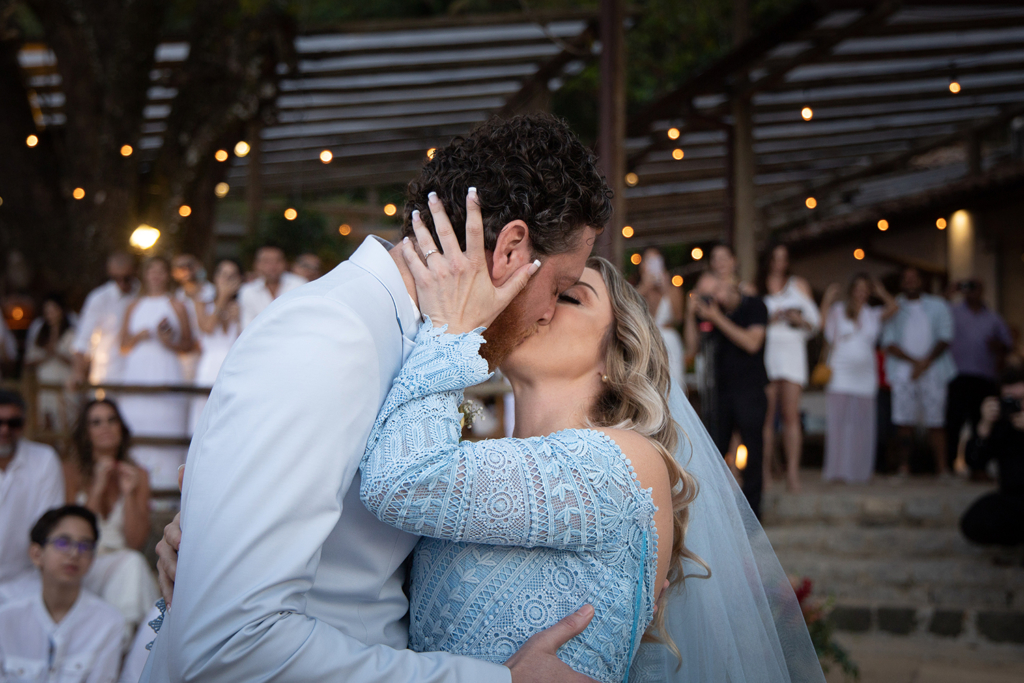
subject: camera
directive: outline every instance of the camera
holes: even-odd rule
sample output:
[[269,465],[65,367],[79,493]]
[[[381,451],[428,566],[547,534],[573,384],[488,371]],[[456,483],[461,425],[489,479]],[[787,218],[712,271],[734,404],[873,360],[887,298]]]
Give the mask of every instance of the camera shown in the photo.
[[1000,414],[1001,418],[1007,419],[1013,415],[1022,411],[1022,404],[1021,399],[1009,397],[1002,397],[1000,400]]

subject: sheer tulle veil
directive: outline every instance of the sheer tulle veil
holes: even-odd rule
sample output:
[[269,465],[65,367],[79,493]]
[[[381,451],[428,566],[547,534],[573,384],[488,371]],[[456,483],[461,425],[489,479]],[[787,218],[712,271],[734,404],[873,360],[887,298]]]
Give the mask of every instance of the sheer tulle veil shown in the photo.
[[[825,680],[794,592],[765,534],[708,433],[682,391],[674,382],[670,399],[671,413],[682,431],[676,459],[698,481],[699,493],[692,506],[686,545],[711,567],[711,578],[687,578],[680,587],[675,585],[663,602],[666,628],[681,653],[681,661],[663,645],[645,642],[638,651],[629,675],[629,683],[666,682],[692,683],[719,682],[744,683],[821,682]],[[703,568],[687,562],[686,574],[704,576]]]

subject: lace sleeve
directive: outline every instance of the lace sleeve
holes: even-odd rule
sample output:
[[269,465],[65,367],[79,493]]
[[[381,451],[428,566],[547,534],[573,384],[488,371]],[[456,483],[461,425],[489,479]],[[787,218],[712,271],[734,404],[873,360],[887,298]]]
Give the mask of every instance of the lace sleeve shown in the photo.
[[380,519],[389,525],[420,535],[455,541],[530,547],[540,546],[573,550],[597,549],[605,541],[619,540],[617,532],[635,514],[645,498],[653,514],[649,496],[640,496],[632,468],[612,440],[598,431],[568,430],[544,438],[461,441],[459,406],[463,389],[487,378],[486,362],[477,354],[483,339],[477,332],[451,336],[427,323],[420,329],[416,347],[397,378],[372,430],[361,465],[361,496],[365,505]]

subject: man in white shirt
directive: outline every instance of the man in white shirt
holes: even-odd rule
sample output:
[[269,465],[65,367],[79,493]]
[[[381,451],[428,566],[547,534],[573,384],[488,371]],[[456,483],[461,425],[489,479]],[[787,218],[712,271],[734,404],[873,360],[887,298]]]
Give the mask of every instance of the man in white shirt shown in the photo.
[[23,399],[17,393],[0,390],[0,582],[15,580],[33,569],[28,553],[29,532],[35,522],[45,511],[63,504],[65,497],[64,480],[59,458],[52,447],[22,439],[25,410]]
[[[576,613],[533,638],[503,666],[439,652],[408,652],[407,599],[403,591],[406,561],[418,538],[381,523],[360,502],[358,466],[377,413],[414,342],[420,323],[414,283],[398,248],[369,236],[351,258],[321,278],[275,301],[245,330],[226,359],[192,441],[185,472],[180,523],[180,556],[174,559],[174,524],[161,551],[165,596],[173,580],[173,600],[143,675],[144,682],[274,680],[278,682],[347,681],[362,683],[525,683],[585,680],[556,658],[555,649],[583,630],[590,617]],[[494,288],[523,287],[535,259],[543,265],[486,334],[489,359],[496,363],[536,326],[549,323],[559,294],[579,279],[597,233],[610,217],[609,193],[592,155],[561,122],[545,114],[492,122],[438,152],[410,188],[405,230],[410,235],[412,210],[422,211],[428,227],[464,240],[468,178],[486,179],[494,188],[479,191],[490,279]],[[506,182],[504,174],[516,178],[539,178],[529,185]],[[446,210],[454,223],[438,217]]]
[[[216,295],[216,287],[202,275],[200,263],[196,257],[190,254],[178,254],[171,260],[171,275],[176,285],[175,296],[184,305],[191,328],[193,340],[199,340],[201,333],[196,312],[196,306],[202,306],[213,301]],[[200,354],[199,344],[194,344],[191,350],[178,353],[186,383],[193,383]]]
[[238,294],[241,323],[243,329],[249,325],[255,317],[270,305],[278,297],[307,282],[305,278],[287,271],[287,263],[284,253],[279,247],[265,246],[257,250],[254,262],[254,269],[258,278],[240,287]]
[[128,304],[138,291],[135,260],[126,253],[114,253],[107,260],[107,271],[110,281],[90,292],[83,306],[73,346],[75,354],[74,368],[69,383],[69,391],[83,384],[87,377],[91,384],[118,382],[120,378],[119,336]]
[[0,605],[0,661],[5,681],[114,683],[118,676],[124,627],[124,620],[119,611],[82,587],[82,581],[92,562],[98,534],[95,514],[83,507],[70,505],[47,511],[32,528],[30,552],[32,561],[38,569],[39,581],[25,594]]

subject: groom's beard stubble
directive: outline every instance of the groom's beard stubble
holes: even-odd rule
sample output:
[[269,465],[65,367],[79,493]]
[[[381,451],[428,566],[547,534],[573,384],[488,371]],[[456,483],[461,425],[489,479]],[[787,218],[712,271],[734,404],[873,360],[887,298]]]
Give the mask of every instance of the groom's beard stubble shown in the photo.
[[522,294],[519,294],[484,332],[483,336],[487,343],[481,346],[480,355],[488,362],[489,368],[492,372],[504,361],[515,348],[535,332],[537,327],[536,323],[525,323],[522,319]]

